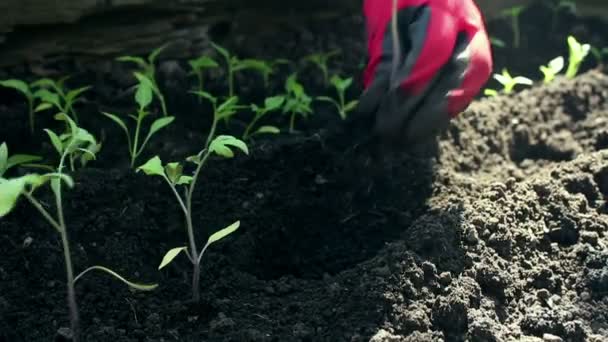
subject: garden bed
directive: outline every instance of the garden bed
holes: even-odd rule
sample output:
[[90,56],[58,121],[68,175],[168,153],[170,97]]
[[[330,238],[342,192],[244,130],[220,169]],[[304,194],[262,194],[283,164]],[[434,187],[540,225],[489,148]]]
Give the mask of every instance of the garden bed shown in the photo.
[[[608,76],[594,69],[572,80],[558,77],[553,83],[509,95],[480,99],[456,119],[438,143],[438,154],[400,153],[379,160],[371,153],[350,148],[360,140],[356,133],[346,132],[333,108],[320,105],[308,121],[297,121],[298,133],[264,137],[250,144],[250,155],[228,160],[214,159],[204,172],[194,199],[194,219],[199,241],[238,219],[242,226],[235,234],[212,246],[203,259],[200,304],[189,301],[191,268],[183,255],[161,272],[156,269],[166,250],[185,244],[183,216],[165,183],[130,170],[123,134],[97,109],[125,111],[133,96],[121,96],[128,84],[123,70],[107,61],[104,65],[56,64],[57,74],[75,74],[73,83],[95,85],[80,108],[83,125],[105,143],[97,160],[74,175],[77,186],[66,194],[66,215],[76,270],[92,265],[104,264],[137,281],[161,284],[154,292],[134,292],[104,274],[90,274],[76,285],[85,341],[496,341],[533,340],[549,333],[570,341],[604,341],[608,336]],[[0,341],[47,341],[68,325],[63,261],[57,233],[23,200],[11,214],[0,221]],[[357,74],[364,50],[357,28],[362,28],[361,18],[350,18],[301,31],[287,30],[259,36],[258,40],[238,41],[232,46],[239,55],[295,59],[309,53],[339,48],[346,52],[331,67],[343,74]],[[208,109],[187,93],[191,85],[174,61],[163,61],[164,86],[177,122],[154,139],[145,158],[157,153],[166,161],[181,159],[201,149],[209,122]],[[529,12],[524,26],[525,50],[496,49],[496,72],[504,67],[533,78],[538,67],[567,49],[565,35],[576,31],[580,40],[601,46],[608,42],[596,22],[565,18],[550,39],[533,33],[537,12],[541,19],[546,13],[537,8]],[[19,95],[3,90],[0,96],[1,138],[16,152],[39,152],[52,157],[52,148],[42,133],[29,140],[25,105]],[[236,81],[245,99],[259,103],[262,98],[280,91],[286,74],[281,71],[268,91],[263,91],[259,78],[246,74]],[[307,68],[303,79],[312,95],[326,94],[314,68]],[[211,93],[226,91],[220,74],[209,85]],[[27,77],[29,70],[3,70],[10,77]],[[39,127],[60,126],[40,114]],[[243,129],[236,119],[225,131],[235,134]],[[361,87],[359,80],[349,96],[354,96]],[[279,117],[278,125],[285,127],[287,119]],[[506,35],[497,22],[494,31]]]

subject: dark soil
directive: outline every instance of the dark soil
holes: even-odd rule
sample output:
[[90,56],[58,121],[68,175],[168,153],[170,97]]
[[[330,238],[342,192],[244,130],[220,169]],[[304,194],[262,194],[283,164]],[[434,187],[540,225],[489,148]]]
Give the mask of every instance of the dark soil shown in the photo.
[[[82,108],[86,113],[84,126],[107,139],[98,161],[75,175],[77,185],[64,199],[76,270],[97,264],[108,266],[136,281],[160,283],[159,289],[149,293],[134,292],[104,274],[91,274],[76,285],[86,341],[535,341],[555,335],[566,341],[605,341],[608,334],[608,75],[593,70],[573,80],[557,79],[554,83],[507,96],[478,100],[455,121],[439,141],[439,155],[404,153],[379,159],[375,154],[351,148],[360,138],[336,125],[335,115],[322,106],[311,120],[300,122],[302,133],[262,139],[251,145],[251,155],[230,160],[213,160],[204,174],[194,204],[199,245],[211,233],[239,219],[241,230],[210,248],[202,263],[202,302],[189,302],[191,268],[183,255],[161,273],[156,269],[166,250],[186,244],[181,214],[164,183],[131,171],[125,166],[126,152],[120,139],[111,139],[118,131],[95,113],[98,101],[121,109],[128,101],[115,100],[123,88],[115,79],[105,80]],[[68,324],[63,263],[58,236],[26,203],[21,201],[15,211],[0,222],[0,341],[50,341]],[[182,158],[199,149],[204,137],[204,111],[190,99],[173,95],[170,99],[179,121],[149,147],[165,160]],[[50,151],[43,137],[25,140],[24,109],[16,95],[7,93],[0,102],[2,140],[18,151]],[[353,51],[346,56],[361,56],[362,47],[352,29],[361,19],[350,19],[294,34],[294,46],[308,38],[326,48],[339,42]],[[346,59],[334,68],[352,73],[357,62]],[[184,90],[173,73],[174,84],[167,90],[176,94]],[[246,93],[251,99],[260,99],[254,83]],[[266,49],[268,54],[291,50],[278,45]],[[350,32],[348,40],[337,40],[341,32]],[[542,51],[555,57],[559,50]],[[291,41],[288,30],[281,41]],[[78,76],[91,81],[89,72]],[[564,27],[559,38],[565,43]],[[239,131],[238,121],[230,129]],[[525,53],[535,57],[535,49]],[[52,125],[41,118],[41,125]]]

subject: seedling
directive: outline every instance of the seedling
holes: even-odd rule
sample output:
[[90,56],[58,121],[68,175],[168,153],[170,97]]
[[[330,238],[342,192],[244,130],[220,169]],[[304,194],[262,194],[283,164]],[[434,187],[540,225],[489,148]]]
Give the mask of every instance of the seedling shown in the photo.
[[303,85],[298,82],[296,72],[288,77],[285,83],[285,89],[287,92],[283,108],[283,114],[290,114],[289,129],[290,134],[294,132],[294,128],[296,115],[299,115],[305,117],[312,112],[311,104],[312,100],[305,92]]
[[520,22],[519,18],[521,14],[526,8],[525,6],[516,6],[509,8],[502,11],[503,16],[509,18],[511,27],[513,34],[513,44],[515,48],[519,48],[521,43]]
[[315,65],[321,71],[323,76],[324,84],[329,84],[329,72],[328,63],[330,58],[340,54],[340,50],[333,50],[326,53],[316,53],[305,57],[304,60],[305,62],[309,62]]
[[316,98],[322,101],[329,102],[335,105],[339,113],[340,117],[344,120],[346,119],[348,113],[356,108],[358,102],[357,100],[353,100],[347,103],[345,101],[345,94],[347,90],[352,84],[352,78],[341,79],[338,75],[334,75],[330,80],[331,83],[334,87],[338,95],[338,101],[330,97],[323,96]]
[[273,96],[265,99],[263,107],[260,107],[255,104],[251,104],[251,109],[254,113],[254,117],[247,127],[243,135],[242,139],[246,141],[251,137],[258,134],[277,134],[281,132],[278,127],[265,125],[260,127],[252,134],[252,130],[255,126],[257,122],[261,119],[267,114],[271,112],[279,110],[285,101],[285,96]]
[[65,77],[56,81],[51,79],[45,78],[32,83],[31,88],[39,88],[33,93],[34,97],[39,99],[41,103],[34,109],[35,112],[46,111],[44,110],[55,109],[60,113],[64,113],[68,115],[77,123],[79,122],[77,113],[74,109],[74,105],[81,100],[81,96],[92,87],[87,86],[71,90],[68,90],[65,86],[65,82],[69,77]]
[[117,61],[130,63],[134,63],[140,67],[140,71],[136,74],[136,77],[140,78],[137,74],[141,75],[149,79],[152,85],[152,89],[160,103],[163,116],[167,117],[169,116],[164,95],[162,93],[156,79],[156,69],[155,64],[158,57],[168,46],[170,44],[165,44],[151,52],[145,59],[140,57],[132,56],[123,56],[116,59]]
[[[157,284],[138,284],[129,281],[110,269],[102,266],[93,266],[86,269],[76,276],[74,275],[67,229],[63,208],[63,184],[72,189],[74,183],[73,179],[64,172],[65,165],[71,154],[85,151],[89,154],[95,154],[85,148],[96,139],[87,131],[77,126],[75,122],[68,115],[60,113],[61,119],[66,121],[70,128],[69,139],[63,140],[55,133],[49,129],[45,129],[60,158],[58,165],[54,171],[46,174],[30,174],[13,179],[0,178],[0,217],[6,216],[14,207],[20,197],[25,197],[47,222],[57,231],[61,238],[66,270],[69,313],[74,342],[81,342],[78,309],[75,293],[75,284],[83,276],[93,270],[103,271],[115,277],[132,288],[144,291],[149,291],[156,288]],[[53,194],[56,214],[54,215],[46,209],[47,205],[36,198],[34,191],[48,183]],[[11,160],[0,157],[0,164],[4,160]]]
[[591,48],[590,44],[582,44],[577,41],[575,37],[571,36],[568,36],[567,40],[569,48],[569,64],[566,73],[566,77],[571,79],[577,75],[579,70],[582,63],[589,53]]
[[[198,87],[197,91],[204,91],[204,72],[209,69],[214,69],[220,66],[214,59],[207,56],[201,56],[201,57],[189,61],[190,66],[192,70],[190,74],[196,76],[198,83]],[[202,101],[202,98],[199,99]]]
[[560,56],[552,60],[545,66],[540,66],[540,69],[544,76],[544,83],[549,83],[553,81],[557,75],[563,70],[565,63],[564,58]]
[[136,124],[135,131],[130,133],[128,126],[124,120],[114,114],[103,112],[101,113],[113,121],[124,131],[127,138],[128,149],[130,156],[130,165],[134,169],[137,158],[141,155],[152,136],[173,122],[175,118],[171,116],[163,117],[154,120],[149,127],[148,132],[144,140],[140,143],[141,130],[144,119],[151,114],[147,109],[152,102],[153,94],[153,85],[148,78],[142,76],[138,77],[139,81],[138,87],[135,95],[135,99],[139,107],[136,115],[130,115],[131,118],[135,120]]
[[533,81],[531,79],[521,76],[512,77],[506,69],[502,69],[502,74],[494,74],[494,78],[503,85],[503,92],[507,94],[512,93],[516,85],[526,85],[530,86],[533,85]]
[[[162,177],[171,189],[185,217],[189,246],[177,247],[169,250],[163,258],[159,266],[159,270],[171,263],[176,256],[182,252],[186,254],[193,266],[192,287],[192,297],[194,301],[200,301],[200,266],[203,255],[209,246],[237,230],[240,225],[240,220],[216,232],[209,237],[204,247],[199,251],[194,236],[194,230],[192,216],[192,198],[197,181],[202,169],[212,153],[227,158],[231,158],[235,155],[233,149],[241,150],[244,154],[248,154],[248,148],[244,142],[232,136],[221,135],[216,137],[202,150],[197,155],[187,158],[188,162],[193,163],[196,167],[191,176],[183,176],[183,165],[176,162],[163,165],[161,159],[157,156],[153,158],[137,169],[148,175]],[[180,195],[177,187],[185,187],[184,195]]]
[[0,86],[13,89],[19,92],[24,95],[27,101],[28,105],[28,113],[30,129],[31,134],[33,135],[35,130],[34,103],[34,99],[35,100],[33,92],[29,85],[25,82],[21,80],[15,79],[9,79],[7,80],[0,81]]
[[217,127],[219,120],[223,120],[228,121],[231,117],[237,113],[237,110],[241,108],[238,104],[239,99],[235,96],[229,98],[220,104],[218,99],[209,93],[202,91],[204,92],[193,92],[200,97],[207,99],[212,105],[213,115],[213,119],[211,128],[209,133],[207,139],[205,146],[208,146],[215,135]]
[[225,61],[227,71],[229,92],[228,96],[231,97],[235,96],[234,83],[235,76],[237,72],[249,69],[258,71],[263,76],[265,84],[267,85],[269,77],[274,71],[274,65],[264,61],[253,59],[241,59],[237,56],[231,55],[229,51],[221,46],[212,42],[211,44],[216,51],[222,56]]
[[506,43],[502,40],[498,38],[494,37],[490,37],[490,43],[494,46],[500,48],[504,48],[506,47]]

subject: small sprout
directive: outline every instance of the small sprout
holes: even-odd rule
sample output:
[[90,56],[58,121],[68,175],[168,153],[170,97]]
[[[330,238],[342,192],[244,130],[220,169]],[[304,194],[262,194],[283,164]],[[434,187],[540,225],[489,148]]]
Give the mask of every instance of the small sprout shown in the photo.
[[345,98],[345,94],[347,90],[352,84],[352,78],[341,79],[338,75],[334,75],[330,80],[330,82],[336,90],[338,95],[338,101],[332,98],[324,96],[318,97],[317,99],[322,101],[329,102],[335,105],[339,113],[340,117],[344,120],[346,119],[348,113],[356,108],[358,102],[357,100],[353,100],[347,103],[346,104]]
[[34,100],[35,100],[33,92],[29,85],[25,82],[17,79],[9,79],[0,81],[0,86],[13,89],[21,93],[26,98],[28,105],[28,113],[30,129],[31,134],[33,134],[35,130],[34,105]]
[[155,134],[173,122],[175,118],[171,116],[163,117],[157,119],[152,122],[149,128],[146,136],[140,144],[141,134],[141,130],[144,119],[151,114],[146,110],[152,101],[153,93],[153,84],[145,77],[141,78],[135,95],[135,99],[139,107],[136,115],[129,116],[135,120],[136,124],[134,132],[130,131],[126,122],[115,114],[104,112],[101,113],[116,123],[124,132],[127,138],[127,145],[130,156],[130,164],[133,169],[136,163],[137,158],[141,155],[149,141]]
[[328,63],[330,58],[340,54],[340,50],[333,50],[326,53],[316,53],[305,57],[304,60],[305,62],[309,62],[317,66],[321,71],[323,76],[324,84],[329,84],[329,72]]
[[258,121],[260,120],[267,114],[274,111],[280,110],[282,106],[285,101],[285,96],[273,96],[265,99],[263,108],[253,104],[251,105],[251,109],[254,113],[254,117],[247,127],[243,135],[242,139],[247,140],[251,137],[258,134],[277,134],[281,132],[277,127],[271,126],[261,126],[254,132],[251,131],[255,126]]
[[569,64],[566,73],[566,77],[572,79],[578,74],[580,67],[582,63],[589,53],[591,48],[590,44],[582,44],[577,41],[575,37],[571,36],[568,36],[567,41],[569,48]]
[[484,95],[489,97],[493,97],[498,95],[498,91],[494,89],[492,89],[486,88],[488,89],[484,89]]
[[512,77],[509,72],[505,69],[503,69],[502,74],[495,74],[493,78],[503,85],[503,92],[507,94],[512,93],[516,85],[526,85],[530,86],[533,85],[533,81],[528,78],[521,76]]
[[190,75],[195,75],[197,79],[198,83],[198,91],[204,91],[204,74],[205,70],[219,68],[219,64],[213,59],[207,56],[202,56],[198,58],[190,60],[189,63],[192,70]]
[[313,112],[311,106],[312,101],[311,97],[306,94],[303,85],[298,82],[296,72],[288,77],[285,83],[285,88],[287,92],[283,106],[283,114],[290,114],[289,132],[294,133],[295,118],[297,114],[304,117]]
[[519,48],[521,43],[521,39],[520,26],[519,20],[521,13],[527,8],[524,6],[515,6],[510,8],[509,8],[502,11],[502,15],[510,19],[511,28],[513,32],[513,44],[515,48]]
[[565,63],[564,58],[560,56],[550,61],[547,66],[540,66],[540,69],[544,76],[544,83],[549,83],[553,81],[557,75],[563,70]]
[[[185,217],[186,227],[188,237],[189,247],[177,247],[168,251],[163,258],[158,268],[162,269],[173,261],[181,252],[185,253],[193,266],[192,287],[192,296],[195,301],[200,301],[200,266],[203,255],[209,246],[213,243],[236,231],[240,225],[240,220],[210,236],[205,246],[199,252],[194,236],[194,226],[192,218],[192,199],[197,181],[202,169],[212,153],[227,158],[233,158],[235,149],[249,155],[248,147],[243,141],[229,135],[219,135],[212,140],[196,155],[186,159],[197,166],[194,172],[188,176],[183,175],[183,168],[181,163],[169,163],[163,166],[161,159],[157,155],[136,169],[150,176],[157,176],[163,178],[172,191]],[[184,195],[181,195],[178,186],[185,187]]]
[[[20,197],[25,197],[40,214],[57,232],[61,239],[67,278],[68,306],[73,336],[72,340],[76,342],[81,341],[81,333],[79,323],[79,315],[76,297],[75,284],[83,275],[93,270],[99,270],[110,274],[134,289],[148,291],[156,288],[157,284],[137,284],[127,280],[113,271],[102,266],[92,266],[74,277],[74,273],[63,207],[63,185],[73,189],[74,185],[73,178],[63,172],[67,160],[74,159],[73,155],[78,155],[87,149],[90,143],[95,140],[87,131],[79,127],[67,114],[61,113],[59,119],[66,121],[70,130],[69,134],[58,135],[50,130],[46,130],[60,157],[58,164],[52,172],[43,175],[35,174],[28,174],[24,176],[10,179],[0,178],[0,217],[7,215],[15,206]],[[49,210],[48,206],[36,198],[35,190],[49,183],[54,198],[55,212],[54,216]],[[12,158],[4,158],[5,149],[0,152],[0,159],[8,161]]]
[[135,73],[134,73],[140,84],[144,78],[151,83],[151,88],[161,104],[161,109],[164,117],[168,117],[169,116],[164,95],[162,93],[156,79],[156,61],[159,55],[167,48],[169,44],[165,44],[151,52],[146,59],[134,56],[122,56],[115,59],[120,62],[133,63],[140,67],[140,71]]

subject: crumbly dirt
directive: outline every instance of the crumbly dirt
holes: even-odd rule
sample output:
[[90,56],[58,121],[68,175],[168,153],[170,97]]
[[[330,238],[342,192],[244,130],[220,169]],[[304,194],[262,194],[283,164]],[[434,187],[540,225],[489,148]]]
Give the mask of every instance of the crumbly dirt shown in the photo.
[[[357,153],[333,129],[310,129],[295,135],[260,140],[251,146],[251,155],[230,160],[212,160],[201,181],[194,202],[198,241],[203,242],[210,233],[239,219],[243,223],[238,232],[210,248],[202,264],[201,303],[189,302],[191,269],[184,255],[160,273],[156,268],[166,250],[186,244],[181,214],[164,183],[126,169],[120,144],[106,146],[99,162],[75,174],[77,186],[66,195],[66,210],[76,270],[100,263],[141,282],[159,282],[160,288],[150,293],[134,292],[103,274],[90,274],[77,284],[85,341],[540,341],[560,338],[565,341],[605,341],[608,334],[608,75],[593,70],[572,80],[563,79],[513,95],[479,100],[456,119],[439,141],[439,155],[400,154],[380,160],[367,152]],[[12,214],[0,221],[0,341],[50,341],[67,323],[63,261],[57,234],[23,201]],[[151,145],[166,159],[187,156],[195,147],[183,145],[184,140],[200,141],[201,135],[184,123],[166,133],[164,142]],[[40,193],[45,204],[49,194]]]

